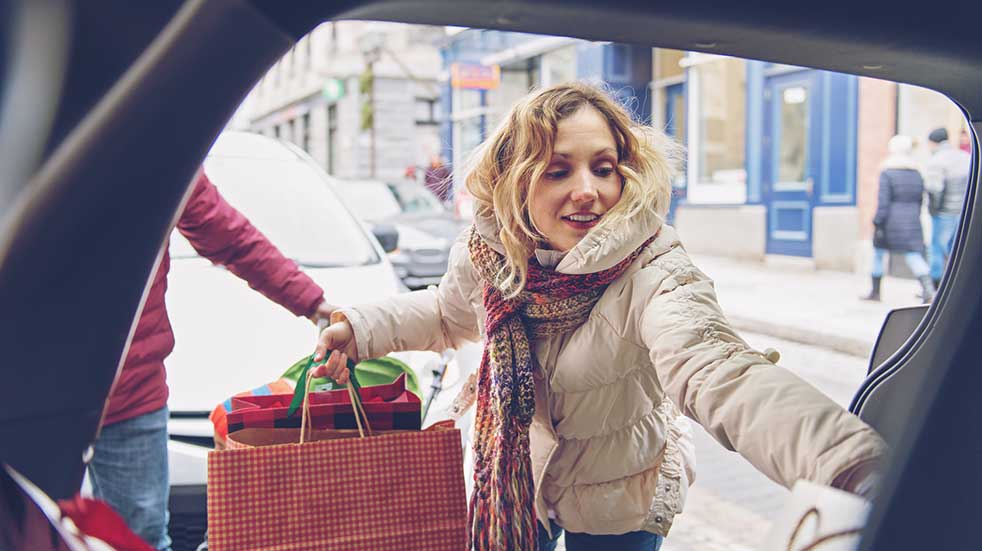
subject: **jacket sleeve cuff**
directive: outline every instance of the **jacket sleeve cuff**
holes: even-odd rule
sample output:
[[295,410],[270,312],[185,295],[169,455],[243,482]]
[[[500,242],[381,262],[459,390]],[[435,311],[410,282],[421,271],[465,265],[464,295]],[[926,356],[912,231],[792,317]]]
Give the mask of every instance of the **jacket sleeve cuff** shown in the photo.
[[866,445],[860,444],[857,448],[863,448],[849,460],[831,472],[831,476],[824,477],[820,482],[830,486],[848,490],[848,484],[855,482],[854,475],[861,474],[871,468],[883,467],[889,452],[888,446],[873,429],[860,433],[862,438],[868,438]]
[[356,347],[358,355],[358,361],[374,358],[373,349],[371,338],[371,334],[367,329],[367,323],[363,315],[353,308],[343,308],[334,311],[331,316],[331,324],[346,320],[351,326],[354,334]]
[[865,497],[870,497],[878,485],[879,481],[879,472],[882,467],[880,459],[869,459],[844,470],[840,474],[836,476],[831,485],[832,487],[840,489]]
[[295,315],[309,318],[314,314],[321,303],[325,300],[323,291],[314,283],[301,294],[295,302],[295,306],[296,310],[294,310]]

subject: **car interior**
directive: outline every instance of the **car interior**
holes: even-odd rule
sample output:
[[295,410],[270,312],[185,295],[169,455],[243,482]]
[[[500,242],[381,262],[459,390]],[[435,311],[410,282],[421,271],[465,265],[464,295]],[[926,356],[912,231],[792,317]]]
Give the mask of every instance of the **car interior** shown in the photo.
[[982,234],[978,137],[982,127],[982,4],[965,2],[907,8],[893,2],[828,0],[820,6],[788,2],[745,3],[702,0],[639,2],[424,0],[386,1],[158,0],[150,3],[118,0],[0,0],[0,364],[0,457],[53,498],[71,497],[80,488],[91,443],[97,438],[107,395],[121,365],[154,268],[200,163],[240,102],[269,67],[320,22],[347,19],[479,27],[706,52],[830,70],[922,86],[945,94],[964,110],[973,146],[971,181],[949,266],[933,304],[892,315],[883,328],[865,381],[851,409],[883,433],[894,449],[862,538],[862,549],[966,549],[978,546],[977,519],[982,507],[982,339]]

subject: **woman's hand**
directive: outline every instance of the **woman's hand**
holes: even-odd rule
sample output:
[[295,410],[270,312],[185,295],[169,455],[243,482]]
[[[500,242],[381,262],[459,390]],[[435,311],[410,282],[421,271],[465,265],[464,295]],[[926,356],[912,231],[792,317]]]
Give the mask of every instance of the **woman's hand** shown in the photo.
[[327,327],[321,333],[314,354],[314,363],[322,361],[329,351],[333,352],[324,365],[317,366],[310,374],[314,377],[329,377],[340,384],[347,384],[350,374],[346,364],[349,358],[356,363],[359,361],[357,355],[357,348],[353,330],[349,322],[342,320]]

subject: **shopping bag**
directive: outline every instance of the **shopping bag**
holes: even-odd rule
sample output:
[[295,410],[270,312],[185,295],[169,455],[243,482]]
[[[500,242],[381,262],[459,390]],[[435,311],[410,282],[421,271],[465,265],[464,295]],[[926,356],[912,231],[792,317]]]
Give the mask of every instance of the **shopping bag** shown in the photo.
[[799,479],[794,485],[790,496],[775,521],[761,549],[765,551],[853,551],[858,549],[861,533],[871,508],[870,502],[863,498],[844,491]]
[[267,550],[410,551],[459,551],[465,548],[467,514],[459,431],[446,423],[420,431],[378,430],[372,427],[354,383],[347,389],[356,420],[356,429],[312,428],[309,417],[313,407],[310,398],[303,400],[300,428],[251,428],[229,434],[230,449],[211,452],[208,457],[208,510],[209,544],[211,551]]

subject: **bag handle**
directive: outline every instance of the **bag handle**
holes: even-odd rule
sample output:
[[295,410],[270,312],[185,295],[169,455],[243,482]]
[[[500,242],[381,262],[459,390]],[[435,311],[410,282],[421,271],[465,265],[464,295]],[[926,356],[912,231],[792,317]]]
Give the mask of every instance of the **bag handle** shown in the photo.
[[[289,406],[287,413],[287,417],[292,417],[304,402],[306,394],[309,392],[308,375],[311,369],[326,363],[332,352],[328,351],[321,363],[315,365],[314,359],[314,355],[311,355],[298,376],[293,397]],[[350,386],[354,386],[358,391],[361,388],[355,376],[355,365],[353,361],[348,358],[347,367],[350,372]]]
[[[309,425],[312,431],[312,424],[309,420],[310,414],[310,402],[309,398],[310,388],[314,379],[310,368],[314,366],[313,354],[302,372],[298,381],[288,414],[290,417],[296,410],[297,406],[302,405],[300,443],[304,443]],[[353,409],[360,436],[364,439],[366,428],[369,436],[372,432],[360,395],[361,387],[356,378],[354,362],[349,359],[346,366],[350,373],[350,384],[346,385]],[[330,356],[329,352],[324,361]]]
[[[861,533],[862,529],[858,528],[839,531],[820,537],[800,548],[797,551],[811,551],[831,540],[839,538],[857,535]],[[799,534],[808,518],[814,516],[816,524],[816,526],[820,526],[821,515],[819,511],[816,507],[811,507],[801,517],[789,538],[787,549],[789,551],[796,551],[794,547],[798,538]]]

